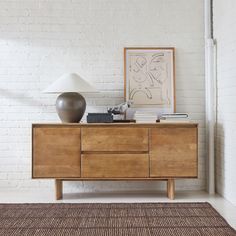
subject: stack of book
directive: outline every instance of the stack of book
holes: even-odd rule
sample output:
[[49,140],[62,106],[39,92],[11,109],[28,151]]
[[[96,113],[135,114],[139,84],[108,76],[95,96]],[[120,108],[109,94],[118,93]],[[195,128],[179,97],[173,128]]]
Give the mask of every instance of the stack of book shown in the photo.
[[136,122],[137,123],[156,123],[157,118],[157,114],[154,112],[150,112],[136,111],[134,115],[134,119]]
[[169,114],[162,114],[162,116],[160,118],[160,122],[163,123],[181,123],[190,122],[190,120],[188,114],[184,113],[171,113]]

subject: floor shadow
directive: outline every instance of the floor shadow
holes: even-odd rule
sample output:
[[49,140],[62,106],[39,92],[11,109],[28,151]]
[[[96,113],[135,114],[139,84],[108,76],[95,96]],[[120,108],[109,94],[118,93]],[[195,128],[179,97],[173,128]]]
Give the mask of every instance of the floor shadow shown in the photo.
[[63,200],[79,200],[77,199],[84,200],[89,200],[93,199],[100,200],[98,199],[105,200],[114,200],[118,199],[120,200],[124,199],[124,201],[135,199],[140,199],[147,198],[152,199],[157,198],[157,196],[161,198],[167,198],[166,192],[164,191],[152,191],[146,192],[148,191],[142,192],[136,192],[132,191],[132,192],[93,192],[73,193],[64,193],[63,196]]

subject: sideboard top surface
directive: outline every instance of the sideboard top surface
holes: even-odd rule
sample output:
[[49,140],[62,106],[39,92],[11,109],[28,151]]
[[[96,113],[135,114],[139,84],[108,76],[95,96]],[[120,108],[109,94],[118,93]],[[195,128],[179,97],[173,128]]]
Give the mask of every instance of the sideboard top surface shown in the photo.
[[198,125],[198,123],[191,122],[181,123],[135,123],[129,122],[131,123],[33,123],[32,125],[33,127],[57,126],[62,126],[85,127],[92,127],[96,126],[103,127],[197,127]]

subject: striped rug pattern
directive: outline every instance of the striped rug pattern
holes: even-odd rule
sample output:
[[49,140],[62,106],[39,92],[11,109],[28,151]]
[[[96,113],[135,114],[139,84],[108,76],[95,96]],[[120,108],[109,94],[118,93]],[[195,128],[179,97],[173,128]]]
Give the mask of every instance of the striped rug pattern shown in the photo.
[[104,203],[78,204],[68,203],[54,204],[0,204],[0,235],[7,236],[88,236],[182,236],[236,236],[236,231],[228,225],[228,224],[209,203]]

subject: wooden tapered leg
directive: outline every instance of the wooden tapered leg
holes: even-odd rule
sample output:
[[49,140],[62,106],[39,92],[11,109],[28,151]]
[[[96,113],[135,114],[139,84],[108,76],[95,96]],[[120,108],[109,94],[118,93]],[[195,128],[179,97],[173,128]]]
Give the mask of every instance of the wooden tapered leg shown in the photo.
[[168,179],[167,184],[167,195],[169,199],[173,200],[175,196],[175,184],[174,179]]
[[56,200],[58,200],[62,199],[62,193],[63,185],[62,180],[56,179],[55,182],[55,190]]

